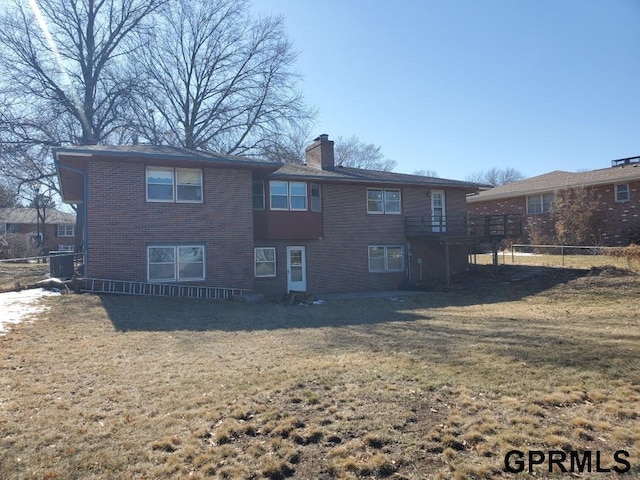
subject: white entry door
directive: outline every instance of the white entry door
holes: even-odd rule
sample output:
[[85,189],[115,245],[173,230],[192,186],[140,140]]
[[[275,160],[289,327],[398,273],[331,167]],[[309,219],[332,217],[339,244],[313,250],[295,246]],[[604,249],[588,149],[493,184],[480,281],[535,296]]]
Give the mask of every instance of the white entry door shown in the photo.
[[431,190],[431,204],[432,226],[432,232],[446,232],[446,219],[445,212],[446,214],[445,199],[445,192],[441,190]]
[[307,291],[306,274],[306,260],[305,247],[301,246],[287,246],[287,291]]

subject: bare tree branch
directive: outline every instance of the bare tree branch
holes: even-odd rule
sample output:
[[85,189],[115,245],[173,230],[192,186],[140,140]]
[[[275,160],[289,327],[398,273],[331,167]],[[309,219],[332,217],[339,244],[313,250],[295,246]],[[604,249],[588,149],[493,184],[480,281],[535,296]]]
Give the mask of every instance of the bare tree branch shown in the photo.
[[396,167],[397,161],[385,158],[380,146],[365,143],[360,140],[354,134],[346,139],[342,137],[337,137],[335,141],[335,164],[341,166],[359,168],[382,171],[391,171]]
[[298,77],[292,69],[296,57],[291,44],[285,36],[282,19],[277,17],[254,19],[248,14],[248,3],[243,0],[177,0],[157,15],[157,24],[161,25],[152,41],[147,43],[139,63],[138,78],[145,78],[144,88],[135,103],[137,110],[137,127],[142,135],[151,140],[162,139],[164,143],[195,149],[205,149],[237,154],[269,155],[273,153],[271,138],[310,120],[315,112],[305,105],[297,88]]

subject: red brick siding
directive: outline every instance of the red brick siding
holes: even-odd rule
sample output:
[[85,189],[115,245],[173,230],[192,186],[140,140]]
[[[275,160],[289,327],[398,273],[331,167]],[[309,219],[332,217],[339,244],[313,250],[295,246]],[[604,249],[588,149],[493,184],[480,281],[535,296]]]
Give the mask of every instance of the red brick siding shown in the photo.
[[[390,290],[400,288],[407,277],[408,267],[407,239],[405,235],[405,216],[430,216],[429,189],[422,187],[402,187],[402,215],[367,214],[366,185],[334,184],[324,184],[323,190],[324,237],[320,240],[304,241],[287,240],[271,241],[257,241],[255,246],[268,246],[277,248],[277,278],[257,278],[255,282],[257,290],[269,295],[278,295],[286,292],[287,273],[286,268],[286,246],[306,246],[306,251],[308,291],[319,294],[332,292]],[[405,257],[405,272],[369,273],[368,250],[369,245],[403,245]],[[428,272],[430,278],[444,278],[444,247],[438,242],[419,241],[411,241],[412,252],[418,244],[425,261],[423,268]],[[463,216],[465,211],[465,196],[462,191],[446,191],[447,216]],[[467,248],[452,247],[450,251],[452,273],[467,268]],[[413,281],[417,281],[418,277],[414,255]]]
[[146,201],[145,166],[140,164],[99,160],[93,160],[88,164],[88,197],[87,206],[88,240],[88,277],[143,281],[147,279],[146,248],[148,244],[204,244],[206,256],[206,284],[226,287],[253,288],[253,229],[251,195],[251,171],[209,167],[203,169],[203,191],[204,203],[159,203]]
[[[619,203],[615,201],[615,188],[614,184],[603,185],[591,188],[598,201],[597,208],[600,238],[594,242],[604,246],[614,246],[627,245],[633,241],[640,241],[640,181],[629,183],[630,201]],[[551,215],[546,214],[538,215],[526,215],[526,196],[505,199],[468,203],[469,215],[485,215],[518,213],[523,215],[524,234],[521,241],[528,243],[537,238],[539,238],[532,232],[536,229],[541,239],[555,242],[555,223]]]
[[[44,229],[45,227],[43,238],[44,242],[43,246],[46,251],[56,251],[59,249],[59,245],[74,245],[74,237],[63,236],[61,237],[58,236],[58,224],[45,224]],[[14,233],[36,235],[37,231],[37,226],[34,224],[9,224],[7,228],[7,233]]]

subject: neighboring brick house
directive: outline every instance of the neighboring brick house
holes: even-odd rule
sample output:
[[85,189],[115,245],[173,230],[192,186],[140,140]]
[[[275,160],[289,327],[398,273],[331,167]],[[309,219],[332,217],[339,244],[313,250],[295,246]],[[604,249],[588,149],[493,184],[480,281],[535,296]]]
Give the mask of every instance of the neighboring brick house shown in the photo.
[[0,209],[0,237],[11,233],[29,235],[36,239],[39,234],[43,242],[42,247],[47,251],[61,251],[66,250],[73,251],[75,231],[75,214],[63,212],[56,209],[49,208],[40,211],[44,216],[38,226],[38,216],[36,208],[24,207],[7,207]]
[[281,164],[240,157],[207,154],[177,148],[140,145],[114,147],[100,146],[57,148],[54,152],[64,201],[84,204],[86,267],[86,277],[147,282],[179,282],[240,288],[277,296],[291,290],[319,293],[395,289],[430,279],[444,281],[450,274],[467,269],[467,239],[465,222],[465,195],[477,191],[480,185],[459,181],[334,166],[333,143],[323,134],[307,150],[307,165]]
[[640,157],[632,157],[613,161],[610,168],[581,172],[556,171],[493,188],[467,198],[469,215],[521,214],[525,220],[522,241],[526,243],[536,243],[541,240],[547,242],[555,239],[555,221],[551,213],[553,208],[557,192],[573,188],[584,187],[597,202],[596,210],[597,228],[593,235],[591,244],[606,246],[618,246],[640,241]]

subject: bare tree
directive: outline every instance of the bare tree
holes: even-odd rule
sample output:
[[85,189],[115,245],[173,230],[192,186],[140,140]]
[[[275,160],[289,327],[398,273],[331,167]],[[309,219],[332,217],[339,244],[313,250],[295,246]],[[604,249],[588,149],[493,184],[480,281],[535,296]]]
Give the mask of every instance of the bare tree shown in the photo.
[[138,77],[146,81],[135,104],[137,117],[136,126],[142,135],[154,143],[165,143],[193,149],[204,149],[233,154],[271,155],[282,146],[270,140],[313,117],[313,111],[305,105],[297,88],[298,76],[292,71],[296,55],[284,32],[283,21],[280,17],[251,18],[246,0],[176,0],[156,15],[157,27],[151,41],[147,42],[138,63]]
[[4,183],[0,183],[0,208],[5,207],[12,207],[17,206],[16,195],[12,188],[8,185]]
[[[127,76],[123,64],[136,48],[129,40],[134,32],[144,27],[146,19],[164,4],[166,0],[44,0],[36,2],[14,0],[0,16],[0,96],[5,101],[0,111],[0,139],[3,148],[0,152],[0,167],[3,173],[14,178],[19,186],[40,182],[56,189],[53,167],[47,147],[63,144],[95,144],[106,139],[126,122],[124,111],[128,104],[127,100],[137,80]],[[77,225],[77,233],[83,230]],[[83,215],[77,214],[78,222]]]
[[335,141],[335,164],[341,166],[359,168],[382,171],[392,171],[398,163],[394,160],[385,158],[380,146],[363,142],[354,135],[346,139],[342,137],[337,137]]
[[555,223],[555,231],[557,239],[562,245],[596,245],[600,244],[599,223],[597,212],[598,201],[593,191],[584,187],[577,187],[558,191],[555,195],[555,201],[551,213]]
[[466,176],[465,179],[470,182],[480,183],[495,186],[503,185],[524,179],[526,177],[515,168],[509,167],[502,169],[495,167],[493,167],[486,171],[482,170],[474,172]]

